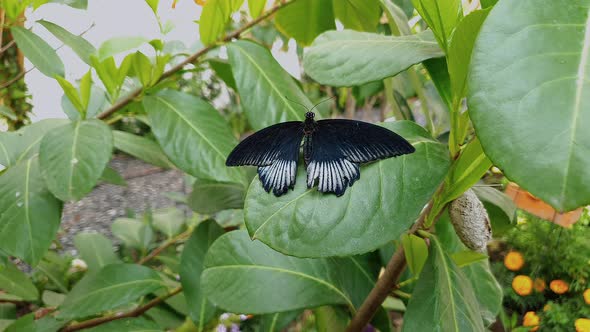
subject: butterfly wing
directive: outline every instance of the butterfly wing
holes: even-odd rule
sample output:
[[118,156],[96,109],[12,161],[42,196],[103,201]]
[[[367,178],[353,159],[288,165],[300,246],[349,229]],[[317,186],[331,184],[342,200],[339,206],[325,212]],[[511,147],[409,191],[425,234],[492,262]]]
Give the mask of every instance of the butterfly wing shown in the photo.
[[287,192],[289,188],[293,187],[295,183],[297,163],[301,141],[303,137],[303,122],[293,121],[276,124],[263,129],[249,136],[236,146],[227,158],[226,163],[227,166],[236,166],[249,165],[258,166],[258,174],[264,188],[267,192],[272,191],[277,197]]
[[402,137],[383,127],[360,121],[340,119],[318,121],[310,141],[311,147],[311,155],[307,170],[307,184],[310,189],[318,181],[318,190],[322,192],[332,192],[339,196],[360,177],[359,164],[381,159],[389,158],[411,153],[415,151],[414,147]]

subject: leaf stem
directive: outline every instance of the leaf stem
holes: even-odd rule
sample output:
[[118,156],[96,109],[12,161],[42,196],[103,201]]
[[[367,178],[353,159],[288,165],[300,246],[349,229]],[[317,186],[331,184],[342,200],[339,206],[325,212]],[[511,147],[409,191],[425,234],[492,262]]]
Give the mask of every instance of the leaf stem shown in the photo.
[[[398,279],[405,268],[407,263],[405,257],[403,246],[399,245],[384,270],[384,271],[369,294],[352,319],[347,327],[346,332],[357,332],[362,331],[369,322],[389,294],[396,288]],[[417,221],[408,232],[414,234],[423,228],[427,219],[436,220],[444,209],[437,211],[435,217],[428,218],[433,211],[433,207],[437,196],[441,194],[444,183],[436,190],[434,197],[430,200],[425,208],[421,213]]]
[[167,299],[181,292],[183,287],[177,287],[171,291],[159,297],[155,298],[149,302],[144,305],[132,310],[125,313],[117,313],[92,319],[78,323],[71,324],[61,329],[60,332],[69,332],[76,331],[96,326],[112,321],[124,318],[138,317],[150,309],[158,305]]
[[[244,32],[264,20],[268,18],[280,9],[296,1],[297,0],[293,0],[289,1],[282,1],[275,5],[267,11],[255,19],[247,23],[240,28],[226,35],[218,42],[205,47],[189,56],[181,62],[163,73],[159,79],[155,84],[159,83],[183,69],[186,65],[191,64],[201,57],[217,47],[239,37]],[[108,109],[101,113],[96,117],[99,119],[104,119],[121,109],[130,103],[145,90],[142,86],[118,101]]]
[[138,261],[137,264],[142,265],[146,263],[157,256],[163,251],[170,246],[183,240],[189,237],[194,229],[190,228],[185,231],[172,238],[168,239],[155,249],[145,256]]

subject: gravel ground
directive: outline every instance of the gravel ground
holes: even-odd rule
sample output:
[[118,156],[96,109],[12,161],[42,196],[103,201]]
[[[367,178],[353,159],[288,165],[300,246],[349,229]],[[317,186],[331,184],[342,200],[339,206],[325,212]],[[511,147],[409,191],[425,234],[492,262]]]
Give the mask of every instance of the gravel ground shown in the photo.
[[63,250],[71,254],[77,254],[73,245],[73,236],[80,232],[91,231],[98,232],[118,242],[112,235],[110,231],[111,224],[114,219],[126,216],[128,210],[140,214],[147,210],[175,206],[175,202],[162,195],[167,192],[187,192],[191,189],[185,185],[183,174],[180,170],[166,170],[124,155],[118,155],[111,162],[110,166],[116,170],[127,181],[127,186],[118,186],[104,183],[99,185],[88,195],[80,201],[65,204],[62,216],[61,230],[57,237],[63,246]]

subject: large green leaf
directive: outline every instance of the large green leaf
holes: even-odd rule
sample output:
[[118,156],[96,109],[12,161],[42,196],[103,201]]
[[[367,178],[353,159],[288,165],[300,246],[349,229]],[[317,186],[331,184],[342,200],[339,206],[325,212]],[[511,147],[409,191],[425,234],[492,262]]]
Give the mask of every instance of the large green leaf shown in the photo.
[[68,123],[68,120],[56,119],[46,119],[21,128],[15,132],[0,132],[0,164],[8,168],[9,167],[34,156],[38,153],[40,143],[44,135],[48,132],[57,127]]
[[454,30],[462,17],[462,13],[461,0],[411,0],[416,10],[434,32],[440,45],[444,50],[448,50],[449,41]]
[[333,8],[335,17],[340,21],[341,21],[345,28],[360,31],[376,31],[379,21],[381,12],[379,0],[333,0]]
[[446,332],[453,331],[485,331],[478,307],[478,303],[468,278],[443,249],[440,242],[435,237],[431,237],[431,244],[429,254],[404,315],[403,331],[442,331]]
[[304,46],[311,44],[314,39],[321,33],[327,30],[331,30],[335,29],[334,15],[331,0],[299,0],[294,3],[280,10],[276,15],[275,24],[278,30],[285,35],[294,39],[299,43]]
[[144,97],[143,104],[149,116],[153,132],[161,146],[168,156],[179,168],[200,179],[216,180],[243,183],[245,179],[242,171],[235,168],[229,168],[225,166],[225,160],[237,142],[228,123],[211,105],[201,99],[188,94],[171,90],[164,90],[155,95]]
[[207,250],[216,239],[225,232],[214,220],[208,220],[198,225],[185,245],[181,258],[180,273],[181,281],[189,310],[189,314],[194,323],[202,328],[214,315],[216,310],[212,303],[208,301],[201,288],[201,274],[204,269],[203,264]]
[[336,86],[348,86],[359,85],[396,75],[411,66],[427,59],[440,57],[444,55],[437,43],[431,30],[427,30],[418,34],[406,36],[388,36],[371,33],[345,30],[341,31],[329,31],[319,36],[304,56],[303,63],[306,73],[321,84]]
[[41,20],[37,22],[42,25],[57,38],[72,49],[84,62],[90,65],[90,55],[94,54],[97,52],[96,48],[85,39],[83,37],[75,35],[71,33],[62,27],[49,21]]
[[492,10],[482,27],[474,48],[469,80],[469,112],[478,136],[487,155],[497,167],[503,170],[505,175],[525,189],[562,212],[590,203],[590,131],[585,129],[590,122],[590,87],[588,83],[588,72],[590,49],[590,17],[588,0],[574,3],[550,2],[541,7],[534,0],[524,0],[519,2],[501,1]]
[[15,266],[10,263],[0,269],[0,289],[10,294],[17,296],[26,301],[36,301],[39,297],[39,293],[37,289],[26,274],[21,271]]
[[258,241],[252,241],[245,231],[234,231],[222,236],[210,247],[205,259],[205,269],[201,277],[202,288],[213,303],[228,311],[259,314],[279,312],[330,304],[346,304],[350,309],[360,305],[374,284],[374,276],[362,261],[362,257],[314,259],[304,259],[284,255],[275,251]]
[[112,242],[104,236],[102,234],[85,232],[76,234],[74,238],[74,244],[79,253],[81,258],[85,261],[88,267],[89,271],[97,271],[109,264],[118,263],[119,260],[114,251]]
[[162,330],[156,323],[141,316],[136,318],[127,318],[113,321],[88,329],[84,329],[85,332],[111,332],[115,331],[122,332],[161,332]]
[[188,198],[187,203],[192,210],[199,213],[208,214],[212,214],[222,210],[233,209],[243,209],[246,190],[243,184],[223,182],[219,182],[202,180],[198,180],[193,184],[193,189]]
[[291,120],[303,121],[305,110],[291,100],[301,103],[311,108],[312,104],[304,94],[294,80],[275,60],[268,49],[255,43],[246,41],[239,41],[227,45],[229,59],[235,80],[246,114],[251,125],[254,129],[258,130],[276,123]]
[[32,32],[24,28],[16,26],[10,27],[10,29],[18,47],[37,69],[45,75],[53,78],[56,75],[65,76],[64,64],[58,56],[55,50],[40,37]]
[[253,181],[246,198],[245,209],[246,224],[251,236],[260,240],[278,251],[292,255],[304,257],[316,257],[339,256],[362,253],[371,251],[400,236],[413,223],[444,177],[449,166],[448,152],[444,146],[431,138],[425,130],[413,122],[384,123],[384,126],[407,138],[416,147],[416,152],[412,154],[376,162],[361,167],[361,177],[342,197],[318,192],[317,188],[307,189],[305,171],[300,166],[295,189],[278,198],[265,192],[258,178]]
[[128,154],[154,165],[165,168],[172,168],[174,166],[168,159],[158,144],[152,140],[123,131],[114,130],[113,133],[114,143],[114,147]]
[[39,160],[43,175],[49,188],[54,195],[63,201],[78,200],[91,191],[101,176],[111,157],[113,145],[113,140],[110,128],[100,120],[85,120],[70,123],[54,129],[43,137],[40,148]]
[[0,176],[0,248],[10,254],[21,258],[31,265],[37,264],[52,242],[58,229],[60,221],[62,204],[49,192],[41,175],[37,158],[33,158],[21,162],[10,168]]
[[466,86],[470,61],[475,41],[480,29],[490,10],[478,10],[467,15],[458,25],[451,41],[448,53],[448,70],[451,80],[451,87],[453,91],[453,95],[457,98],[463,98],[466,94],[467,86]]
[[496,317],[502,308],[502,303],[503,293],[501,287],[490,270],[489,264],[487,260],[483,261],[479,261],[461,268],[469,280],[476,296],[479,305],[480,311],[484,324],[488,326],[496,321]]
[[163,282],[155,271],[143,266],[130,264],[112,264],[104,267],[96,273],[86,275],[70,292],[59,309],[59,313],[55,316],[59,319],[70,319],[80,317],[84,317],[102,312],[134,301],[145,295],[150,293],[163,286]]

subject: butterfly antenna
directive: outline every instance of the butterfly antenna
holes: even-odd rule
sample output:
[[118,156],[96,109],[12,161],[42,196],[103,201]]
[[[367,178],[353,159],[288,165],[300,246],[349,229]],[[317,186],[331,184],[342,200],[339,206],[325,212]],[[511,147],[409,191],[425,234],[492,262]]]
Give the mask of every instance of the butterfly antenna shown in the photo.
[[336,98],[336,96],[332,96],[332,97],[327,98],[321,101],[316,104],[309,110],[310,112],[314,109],[319,105],[323,103],[332,99]]
[[291,99],[286,96],[284,96],[285,98],[286,99],[303,107],[307,110],[309,111],[308,107],[305,105],[301,103]]

